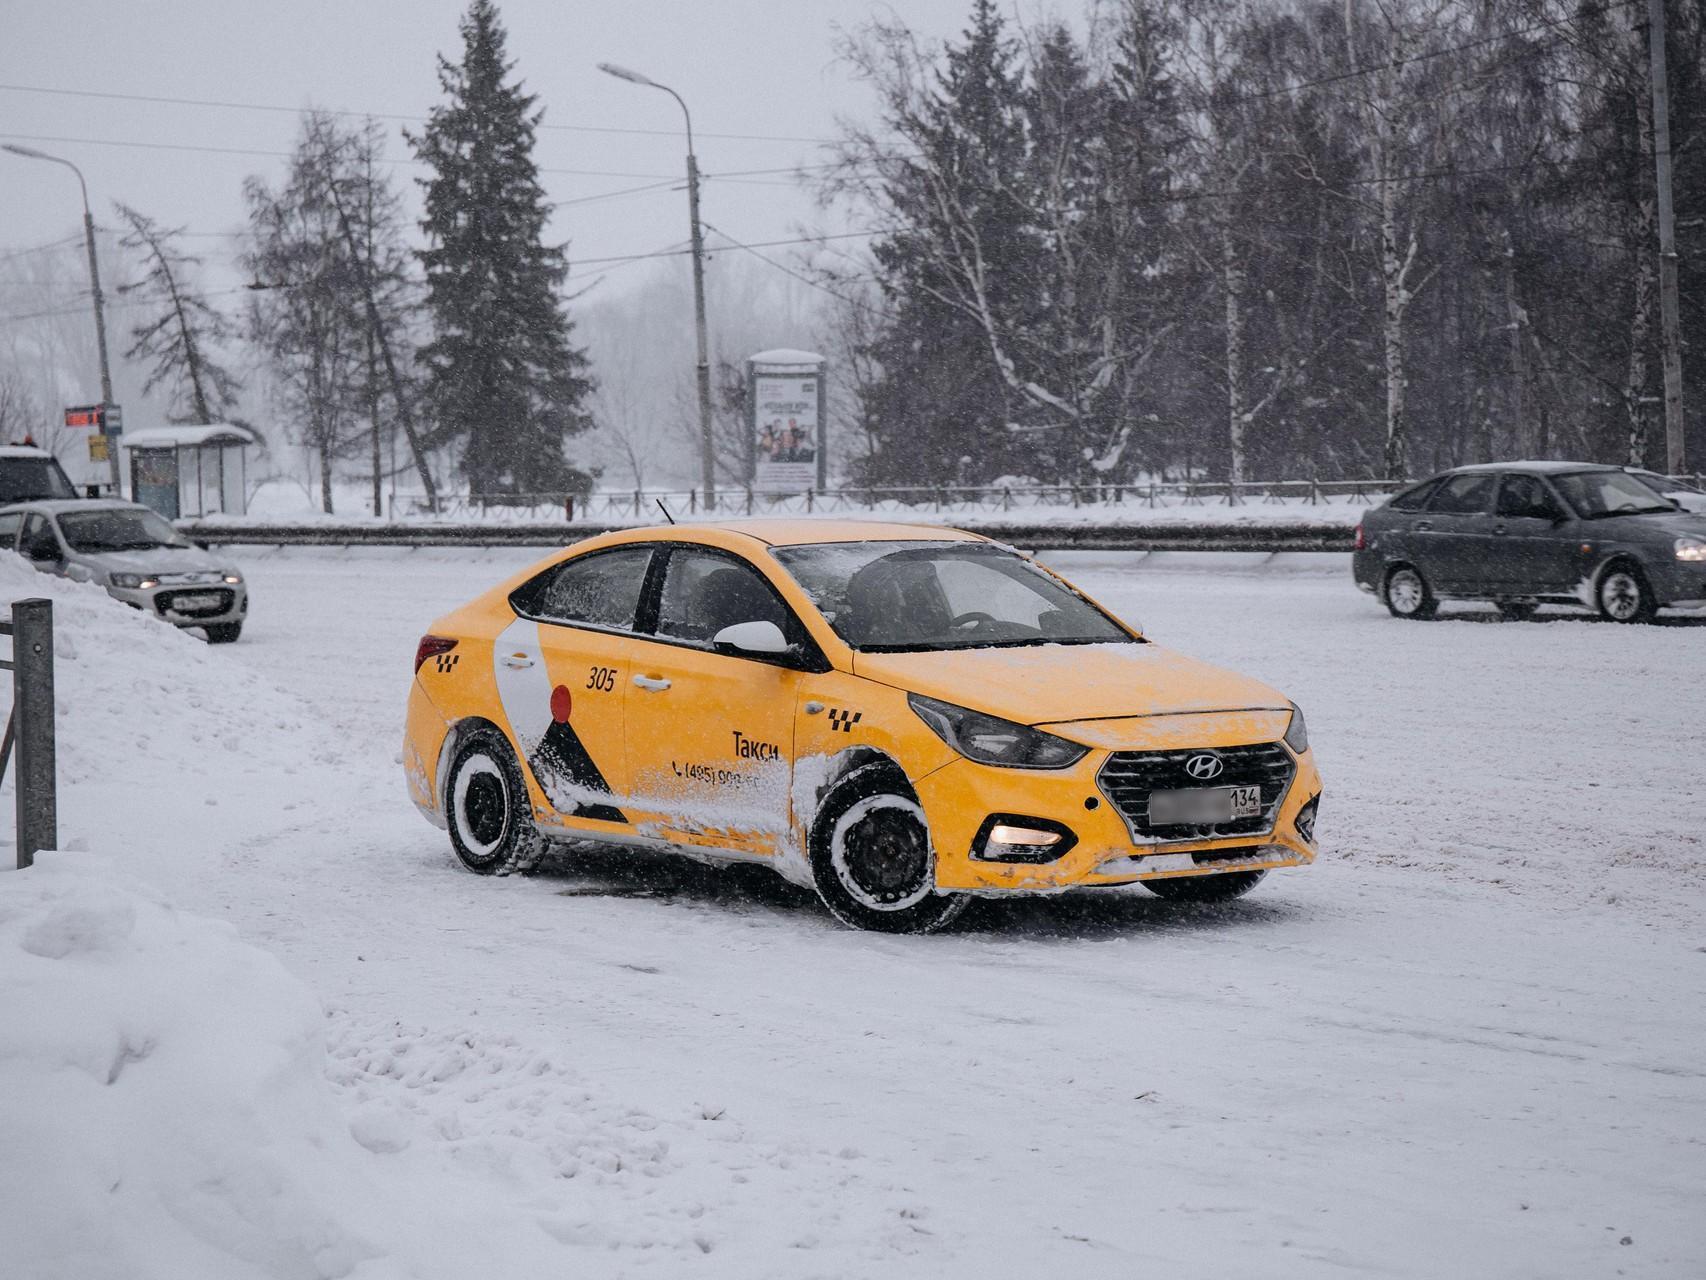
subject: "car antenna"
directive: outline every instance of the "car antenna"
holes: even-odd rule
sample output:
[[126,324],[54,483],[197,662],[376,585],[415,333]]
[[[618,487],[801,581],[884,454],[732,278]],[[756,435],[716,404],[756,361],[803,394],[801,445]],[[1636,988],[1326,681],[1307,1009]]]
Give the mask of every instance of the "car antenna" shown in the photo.
[[670,525],[675,525],[677,522],[661,498],[654,498],[656,503],[662,511]]

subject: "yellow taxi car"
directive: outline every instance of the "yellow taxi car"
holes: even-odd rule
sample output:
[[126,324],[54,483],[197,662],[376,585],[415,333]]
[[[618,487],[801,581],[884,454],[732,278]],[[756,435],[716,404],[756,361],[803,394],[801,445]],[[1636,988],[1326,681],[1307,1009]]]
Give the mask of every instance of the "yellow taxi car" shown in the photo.
[[822,521],[752,521],[636,529],[596,536],[550,557],[434,623],[417,650],[403,753],[410,796],[475,873],[527,870],[554,841],[632,842],[714,859],[760,860],[816,891],[833,915],[854,927],[921,933],[945,925],[973,895],[1032,893],[1140,881],[1163,897],[1212,902],[1247,892],[1269,869],[1311,863],[1320,784],[1299,708],[1264,685],[1162,648],[1025,555],[968,532],[905,525]]

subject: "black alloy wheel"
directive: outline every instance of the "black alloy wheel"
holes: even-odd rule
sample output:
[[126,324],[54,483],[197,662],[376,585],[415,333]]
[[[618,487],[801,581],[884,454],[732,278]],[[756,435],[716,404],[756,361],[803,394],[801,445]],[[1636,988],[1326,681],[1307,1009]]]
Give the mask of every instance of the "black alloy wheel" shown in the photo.
[[930,933],[945,926],[965,909],[966,896],[937,892],[934,882],[934,855],[924,812],[892,766],[876,765],[856,770],[829,792],[812,826],[810,856],[815,886],[826,907],[843,923],[862,929],[893,933]]
[[545,850],[545,842],[533,825],[526,788],[516,759],[502,733],[488,726],[468,734],[458,746],[445,784],[444,807],[452,846],[462,865],[478,874],[505,875],[532,870]]

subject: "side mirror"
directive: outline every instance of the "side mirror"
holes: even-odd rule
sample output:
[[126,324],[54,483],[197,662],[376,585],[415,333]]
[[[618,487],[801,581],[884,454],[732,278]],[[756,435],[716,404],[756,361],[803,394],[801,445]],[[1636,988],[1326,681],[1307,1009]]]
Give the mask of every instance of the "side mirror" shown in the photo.
[[784,655],[792,651],[780,627],[770,621],[751,621],[727,626],[715,634],[712,639],[714,645],[748,653],[766,655]]

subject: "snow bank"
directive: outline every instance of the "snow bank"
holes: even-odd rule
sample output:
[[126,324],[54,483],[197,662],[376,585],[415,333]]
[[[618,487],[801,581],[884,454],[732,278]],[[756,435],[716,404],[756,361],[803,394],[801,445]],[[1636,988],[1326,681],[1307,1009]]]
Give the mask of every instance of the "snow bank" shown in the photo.
[[[233,807],[282,807],[293,803],[280,784],[302,771],[307,762],[332,756],[340,748],[301,699],[286,692],[233,656],[229,647],[210,648],[198,632],[184,632],[115,601],[99,587],[40,574],[15,555],[0,554],[0,611],[17,599],[43,596],[53,602],[60,843],[67,848],[95,847],[121,834],[127,847],[180,858],[191,855],[183,835],[192,830],[219,830]],[[10,844],[11,822],[0,820],[0,844]],[[9,703],[10,681],[0,681],[1,698]],[[9,808],[12,782],[8,775],[2,803]]]

